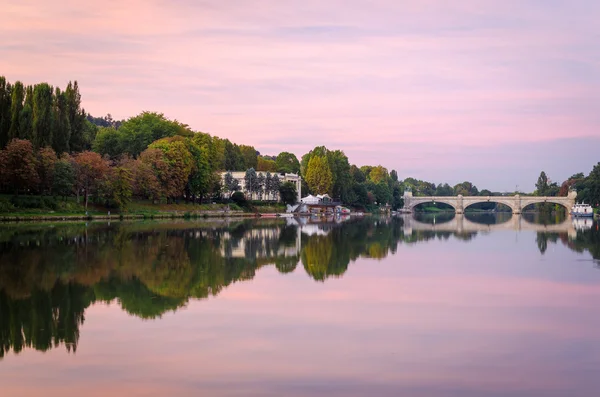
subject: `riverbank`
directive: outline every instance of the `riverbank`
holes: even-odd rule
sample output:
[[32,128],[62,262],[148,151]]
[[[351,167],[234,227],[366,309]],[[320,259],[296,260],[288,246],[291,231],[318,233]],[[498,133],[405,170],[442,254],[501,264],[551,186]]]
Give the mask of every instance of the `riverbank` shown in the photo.
[[148,219],[202,218],[215,217],[238,217],[275,216],[285,212],[285,205],[277,203],[248,203],[243,208],[233,203],[221,203],[199,204],[187,203],[155,204],[150,202],[140,201],[131,202],[126,211],[120,212],[97,205],[89,204],[87,211],[84,206],[71,199],[66,202],[58,202],[58,205],[54,205],[43,208],[35,208],[18,207],[0,208],[0,222],[31,221],[66,221],[89,220]]

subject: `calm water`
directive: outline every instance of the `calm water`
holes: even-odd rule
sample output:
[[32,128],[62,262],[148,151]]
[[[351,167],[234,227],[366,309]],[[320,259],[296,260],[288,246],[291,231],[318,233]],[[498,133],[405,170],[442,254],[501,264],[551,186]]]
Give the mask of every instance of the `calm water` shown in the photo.
[[414,397],[479,396],[591,396],[600,391],[600,232],[593,222],[508,216],[461,217],[445,216],[411,218],[303,220],[303,225],[292,219],[245,221],[103,223],[54,225],[0,225],[0,396],[318,396],[407,396]]

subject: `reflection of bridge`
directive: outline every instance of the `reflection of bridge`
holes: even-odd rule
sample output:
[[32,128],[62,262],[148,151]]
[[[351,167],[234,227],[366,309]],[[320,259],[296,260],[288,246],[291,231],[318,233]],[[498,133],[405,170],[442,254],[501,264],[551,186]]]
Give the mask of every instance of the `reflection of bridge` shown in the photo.
[[461,233],[464,232],[487,232],[503,230],[512,230],[517,231],[524,230],[528,230],[540,232],[568,233],[569,237],[576,237],[576,228],[573,222],[568,218],[560,224],[545,225],[528,222],[519,215],[513,215],[508,221],[500,223],[488,225],[471,221],[462,214],[456,214],[452,220],[440,223],[435,223],[431,224],[418,221],[411,215],[402,215],[404,222],[404,233],[410,234],[414,231],[445,231]]
[[522,209],[531,204],[544,203],[549,203],[562,205],[569,210],[574,205],[577,194],[575,191],[570,191],[567,197],[522,196],[518,195],[512,196],[465,196],[459,195],[455,197],[449,196],[450,197],[442,196],[413,197],[411,192],[404,192],[404,203],[403,212],[413,212],[415,207],[421,204],[433,202],[434,203],[444,203],[452,206],[457,214],[462,214],[467,207],[474,204],[490,202],[503,204],[511,208],[513,214],[520,214]]

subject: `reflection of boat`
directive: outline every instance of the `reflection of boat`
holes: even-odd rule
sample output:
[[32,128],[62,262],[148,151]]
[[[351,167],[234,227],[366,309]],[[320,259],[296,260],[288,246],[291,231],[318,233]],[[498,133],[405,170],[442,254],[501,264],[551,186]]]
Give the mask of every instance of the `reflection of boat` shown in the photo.
[[576,230],[588,230],[592,228],[593,224],[593,220],[589,217],[574,217],[572,221],[573,225]]
[[593,217],[593,209],[589,204],[581,203],[577,203],[572,207],[571,212],[571,214],[576,217]]

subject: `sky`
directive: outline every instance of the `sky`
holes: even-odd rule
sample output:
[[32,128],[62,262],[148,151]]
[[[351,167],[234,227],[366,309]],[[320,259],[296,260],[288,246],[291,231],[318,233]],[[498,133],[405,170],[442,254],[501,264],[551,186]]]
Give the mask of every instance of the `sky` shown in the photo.
[[255,147],[262,154],[274,155],[289,150],[299,157],[317,145],[344,151],[352,164],[383,165],[401,176],[455,184],[466,180],[493,191],[532,191],[542,169],[558,184],[576,172],[588,174],[600,158],[600,22],[600,2],[593,0],[353,0],[132,0],[124,1],[110,0],[0,0],[0,75],[29,84],[45,81],[63,88],[71,79],[79,82],[84,108],[95,117],[110,113],[116,119],[125,119],[144,111],[158,111],[195,129]]

